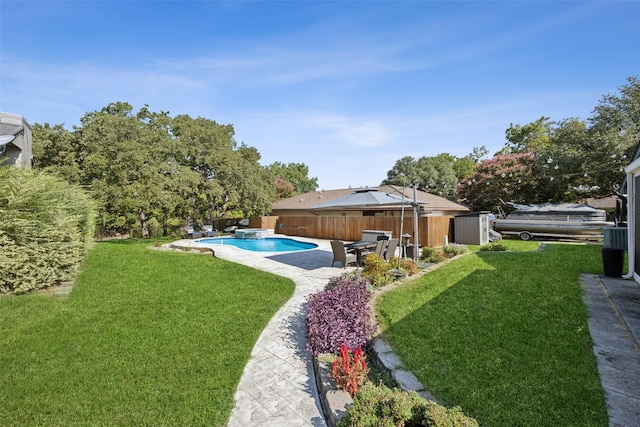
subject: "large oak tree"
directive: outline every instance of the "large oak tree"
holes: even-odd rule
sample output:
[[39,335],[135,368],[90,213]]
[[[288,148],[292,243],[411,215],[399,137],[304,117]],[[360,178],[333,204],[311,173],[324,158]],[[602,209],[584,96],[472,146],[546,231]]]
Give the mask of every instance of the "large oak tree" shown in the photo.
[[233,214],[243,216],[267,214],[275,198],[275,186],[270,172],[259,164],[260,154],[255,148],[235,143],[233,125],[221,125],[212,120],[181,115],[173,118],[166,112],[152,113],[146,106],[135,112],[129,103],[117,102],[81,117],[81,125],[68,132],[61,125],[51,126],[47,124],[34,126],[34,156],[39,167],[51,171],[91,190],[94,198],[99,202],[99,226],[105,231],[128,230],[137,222],[143,237],[149,236],[149,219],[159,222],[167,233],[167,224],[176,225],[202,221],[212,223],[213,219]]

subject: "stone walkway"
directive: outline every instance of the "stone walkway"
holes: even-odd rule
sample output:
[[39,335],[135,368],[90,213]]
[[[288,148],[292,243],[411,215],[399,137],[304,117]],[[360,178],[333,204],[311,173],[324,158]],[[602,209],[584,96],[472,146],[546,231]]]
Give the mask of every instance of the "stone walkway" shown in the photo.
[[588,322],[589,328],[594,344],[593,350],[597,360],[599,372],[604,392],[611,427],[640,427],[640,288],[634,281],[595,275],[583,275],[581,279],[584,300],[590,315]]

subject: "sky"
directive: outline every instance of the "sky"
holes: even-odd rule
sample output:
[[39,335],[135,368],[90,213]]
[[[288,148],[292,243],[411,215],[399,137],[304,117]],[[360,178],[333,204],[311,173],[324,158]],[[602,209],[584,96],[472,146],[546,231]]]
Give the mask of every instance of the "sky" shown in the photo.
[[205,118],[234,126],[236,141],[258,149],[262,163],[305,163],[322,190],[379,185],[398,160],[408,155],[415,159],[446,153],[463,158],[476,147],[485,146],[491,155],[505,146],[505,130],[512,124],[527,124],[544,116],[556,121],[568,118],[588,119],[605,94],[617,94],[629,77],[640,75],[640,1],[244,1],[62,1],[0,0],[0,111],[21,114],[30,124],[62,124],[70,131],[87,112],[98,111],[112,102],[129,102],[136,112],[146,104],[151,111]]

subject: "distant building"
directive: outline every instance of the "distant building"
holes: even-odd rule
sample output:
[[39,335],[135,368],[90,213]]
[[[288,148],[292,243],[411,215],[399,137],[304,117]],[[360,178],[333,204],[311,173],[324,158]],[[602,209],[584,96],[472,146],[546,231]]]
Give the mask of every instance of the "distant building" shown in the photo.
[[16,114],[0,112],[0,164],[16,165],[17,167],[30,168],[33,166],[32,142],[32,126],[21,116]]
[[[394,204],[386,204],[382,205],[373,203],[366,206],[348,206],[344,205],[332,207],[317,207],[321,204],[331,205],[331,201],[340,199],[348,195],[363,191],[363,189],[346,188],[334,190],[318,190],[305,193],[275,202],[272,209],[272,215],[277,216],[368,216],[401,217],[401,202]],[[419,216],[453,216],[468,213],[469,209],[461,204],[451,201],[443,197],[422,191],[417,189],[416,199],[420,209]],[[402,195],[403,187],[390,185],[369,188],[398,197]],[[413,201],[413,191],[410,187],[404,189],[406,203]],[[412,209],[409,205],[407,214],[410,215]]]

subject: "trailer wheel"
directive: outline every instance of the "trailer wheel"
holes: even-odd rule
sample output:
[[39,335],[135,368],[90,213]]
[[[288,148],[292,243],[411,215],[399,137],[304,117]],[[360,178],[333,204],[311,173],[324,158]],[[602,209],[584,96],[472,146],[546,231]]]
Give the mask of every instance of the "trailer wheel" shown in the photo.
[[524,241],[527,241],[533,238],[532,234],[530,232],[524,231],[526,232],[521,232],[519,235],[520,239]]

